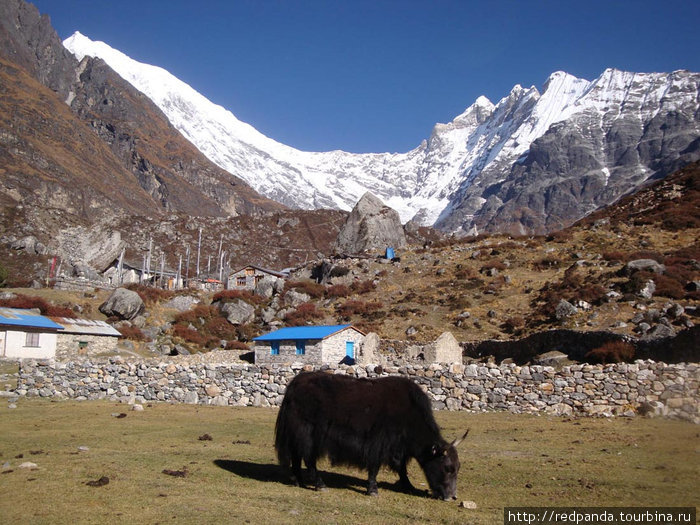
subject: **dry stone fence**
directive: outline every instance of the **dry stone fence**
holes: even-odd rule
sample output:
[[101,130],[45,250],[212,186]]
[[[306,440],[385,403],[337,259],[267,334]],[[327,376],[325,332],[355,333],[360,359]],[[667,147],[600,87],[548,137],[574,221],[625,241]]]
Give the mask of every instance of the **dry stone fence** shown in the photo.
[[467,364],[407,364],[402,366],[362,365],[315,366],[298,364],[278,365],[229,364],[174,362],[127,362],[119,357],[100,363],[93,361],[75,362],[25,361],[21,363],[17,387],[11,395],[85,400],[104,399],[133,403],[161,401],[224,406],[280,406],[288,383],[299,371],[321,369],[330,373],[366,377],[400,375],[410,377],[427,392],[436,409],[475,411],[501,410],[516,413],[538,413],[556,415],[589,415],[600,416],[652,414],[674,417],[700,423],[700,364],[668,364],[650,361],[606,365],[574,364],[557,370],[549,366],[481,363]]

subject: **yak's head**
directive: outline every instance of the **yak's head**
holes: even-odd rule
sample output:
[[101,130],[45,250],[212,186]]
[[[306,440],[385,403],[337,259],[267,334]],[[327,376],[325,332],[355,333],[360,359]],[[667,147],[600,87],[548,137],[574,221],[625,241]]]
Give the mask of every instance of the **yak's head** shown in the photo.
[[457,496],[457,478],[460,466],[457,450],[456,448],[467,435],[469,431],[468,429],[463,436],[449,444],[443,441],[432,446],[427,459],[422,462],[422,467],[431,490],[434,497],[444,500],[454,500]]

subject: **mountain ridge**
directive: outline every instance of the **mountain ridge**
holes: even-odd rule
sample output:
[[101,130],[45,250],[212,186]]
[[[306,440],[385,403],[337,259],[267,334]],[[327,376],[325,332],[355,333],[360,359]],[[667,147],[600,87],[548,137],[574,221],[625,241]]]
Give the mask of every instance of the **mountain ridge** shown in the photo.
[[[649,178],[662,176],[700,157],[700,147],[692,141],[700,135],[698,108],[700,74],[680,70],[672,73],[631,73],[609,68],[592,82],[558,71],[548,77],[541,92],[534,86],[526,88],[516,84],[509,94],[495,104],[482,96],[449,123],[436,123],[430,136],[415,148],[404,153],[305,152],[277,142],[237,119],[231,111],[216,105],[161,68],[138,63],[107,45],[76,33],[63,43],[80,58],[89,55],[100,56],[128,81],[154,101],[182,134],[219,166],[249,182],[260,193],[293,208],[311,209],[327,207],[349,210],[367,190],[398,211],[403,222],[412,219],[452,232],[507,230],[516,233],[540,233],[564,227],[604,204],[609,204]],[[531,155],[535,141],[535,151],[541,156],[543,146],[551,156],[560,145],[549,143],[546,136],[563,126],[570,137],[585,119],[601,127],[600,137],[578,133],[576,139],[581,148],[599,150],[581,166],[574,161],[569,168],[585,168],[595,174],[577,173],[576,178],[596,179],[595,188],[604,194],[602,198],[590,192],[578,192],[579,203],[566,202],[565,207],[525,190],[521,182],[542,166]],[[660,158],[640,158],[635,162],[610,158],[610,149],[643,148],[641,131],[661,115],[673,119],[676,112],[685,116],[681,127],[674,123],[674,133],[686,136]],[[571,191],[572,183],[554,169],[539,170],[539,189],[548,180],[547,190],[555,195]],[[622,144],[614,122],[622,119],[630,130]],[[614,188],[606,191],[612,173]],[[566,153],[575,159],[576,151]]]

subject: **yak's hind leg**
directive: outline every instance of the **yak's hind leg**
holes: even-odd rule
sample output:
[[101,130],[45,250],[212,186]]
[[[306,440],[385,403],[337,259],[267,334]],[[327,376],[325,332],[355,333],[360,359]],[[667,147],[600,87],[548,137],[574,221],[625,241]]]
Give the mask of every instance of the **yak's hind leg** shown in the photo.
[[304,459],[304,461],[312,479],[316,490],[325,490],[326,486],[321,477],[316,465],[316,457],[309,457]]
[[291,459],[292,477],[293,484],[296,486],[305,487],[302,473],[301,464],[301,457],[297,455],[293,455]]

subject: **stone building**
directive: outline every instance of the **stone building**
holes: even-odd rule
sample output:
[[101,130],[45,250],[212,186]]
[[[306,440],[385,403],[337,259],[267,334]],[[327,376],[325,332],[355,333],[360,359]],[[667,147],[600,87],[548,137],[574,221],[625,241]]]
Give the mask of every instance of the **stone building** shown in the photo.
[[253,291],[258,283],[265,278],[283,279],[287,276],[283,273],[263,268],[253,265],[249,265],[233,272],[229,275],[227,283],[227,289],[232,290],[244,290]]
[[58,360],[67,359],[80,355],[91,356],[99,354],[106,354],[116,351],[117,344],[121,333],[104,321],[55,317],[50,319],[63,328],[58,335],[55,354]]
[[337,364],[341,362],[353,363],[360,354],[366,335],[351,325],[326,325],[322,326],[309,326],[287,327],[255,338],[255,363],[282,363],[301,362],[307,364]]
[[64,328],[47,317],[40,315],[37,310],[9,308],[1,307],[0,312],[0,357],[14,358],[49,359],[56,357],[57,335]]

